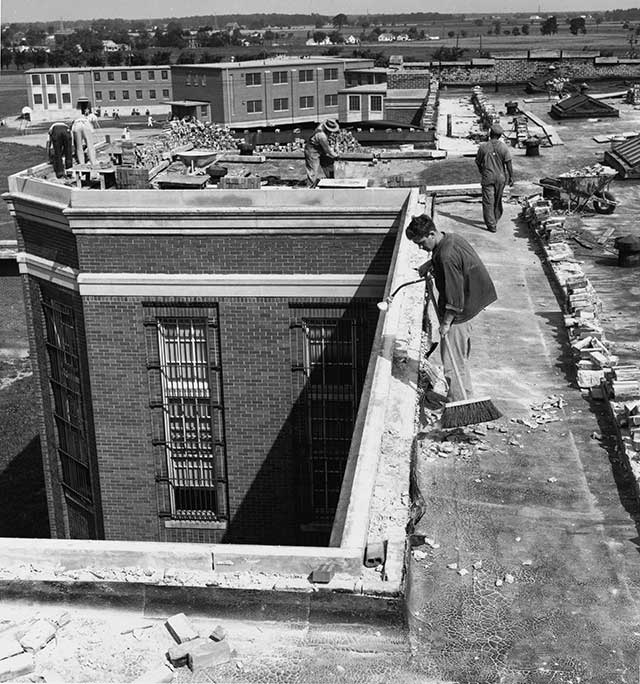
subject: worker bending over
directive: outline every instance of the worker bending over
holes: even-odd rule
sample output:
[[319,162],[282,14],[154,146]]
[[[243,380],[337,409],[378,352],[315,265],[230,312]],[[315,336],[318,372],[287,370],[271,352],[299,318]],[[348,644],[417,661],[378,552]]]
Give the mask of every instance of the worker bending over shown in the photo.
[[[445,377],[448,384],[448,401],[462,401],[472,396],[472,386],[469,363],[471,348],[472,318],[497,299],[495,288],[488,271],[469,242],[458,234],[440,232],[429,215],[421,215],[413,218],[406,229],[406,236],[422,249],[431,253],[431,258],[418,269],[421,276],[434,278],[438,293],[437,311],[441,341],[441,355]],[[464,387],[459,387],[451,358],[452,356]]]
[[71,129],[63,122],[56,122],[49,128],[46,146],[47,155],[53,166],[56,177],[60,178],[64,177],[66,170],[71,168],[73,163]]
[[339,156],[335,149],[330,145],[328,136],[339,131],[339,125],[337,121],[333,120],[327,120],[317,126],[310,138],[306,141],[304,149],[307,183],[308,187],[315,187],[321,177],[334,178],[334,161]]
[[497,224],[503,214],[502,200],[505,184],[513,186],[513,174],[510,148],[500,139],[504,132],[500,125],[494,123],[489,130],[489,140],[479,146],[475,160],[481,176],[483,217],[487,230],[491,232],[497,232]]

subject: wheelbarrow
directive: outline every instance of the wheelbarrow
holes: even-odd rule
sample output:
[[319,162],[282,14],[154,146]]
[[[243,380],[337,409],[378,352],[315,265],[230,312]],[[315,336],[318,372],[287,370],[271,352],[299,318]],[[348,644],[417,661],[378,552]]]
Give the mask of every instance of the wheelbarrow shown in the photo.
[[600,214],[610,214],[614,212],[617,205],[617,201],[614,195],[608,191],[609,184],[617,175],[616,171],[607,167],[602,167],[596,172],[574,172],[570,174],[563,174],[554,178],[541,178],[539,185],[545,189],[544,195],[552,199],[560,199],[564,193],[567,197],[567,213],[576,213],[587,210],[591,203],[594,212]]

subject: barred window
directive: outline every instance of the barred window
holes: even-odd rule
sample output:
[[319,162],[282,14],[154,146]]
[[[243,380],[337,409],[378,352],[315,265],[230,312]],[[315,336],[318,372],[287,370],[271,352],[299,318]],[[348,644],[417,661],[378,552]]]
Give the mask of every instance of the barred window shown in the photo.
[[80,527],[73,524],[73,516],[69,513],[71,538],[87,538],[95,536],[93,517],[91,510],[92,497],[88,450],[85,435],[80,379],[80,368],[74,316],[71,308],[55,300],[43,296],[42,303],[45,325],[45,336],[49,362],[49,380],[53,398],[53,411],[62,476],[62,482],[68,502],[72,503],[73,510],[82,510],[87,525]]
[[217,328],[212,328],[206,318],[162,318],[157,321],[165,439],[170,495],[171,513],[175,518],[195,520],[216,520],[226,517],[226,478],[224,432],[221,386],[221,371],[218,358],[219,342]]

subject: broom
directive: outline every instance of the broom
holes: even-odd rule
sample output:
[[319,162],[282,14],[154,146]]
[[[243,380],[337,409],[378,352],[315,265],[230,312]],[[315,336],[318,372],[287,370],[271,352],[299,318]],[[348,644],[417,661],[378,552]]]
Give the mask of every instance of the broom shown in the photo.
[[[443,347],[449,356],[456,380],[464,397],[462,400],[445,404],[441,418],[441,429],[448,429],[466,426],[496,420],[502,416],[501,412],[495,407],[490,397],[483,397],[475,399],[467,398],[463,383],[454,357],[450,349],[447,338],[443,335],[442,340]],[[430,277],[426,284],[429,298],[439,319],[438,310],[432,290]]]

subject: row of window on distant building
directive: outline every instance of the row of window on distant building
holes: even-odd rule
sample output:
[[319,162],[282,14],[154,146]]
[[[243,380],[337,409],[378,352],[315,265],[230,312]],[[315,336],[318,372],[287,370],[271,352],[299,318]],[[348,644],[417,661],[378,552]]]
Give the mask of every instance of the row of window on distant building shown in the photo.
[[[118,99],[127,100],[131,99],[129,90],[121,90],[119,99],[117,96],[117,92],[109,89],[108,94],[108,100],[114,100]],[[95,100],[99,102],[106,98],[103,97],[103,92],[96,90],[95,93]],[[143,90],[135,90],[135,99],[140,100],[144,99]],[[154,89],[149,89],[149,99],[157,99],[157,91]],[[166,99],[170,98],[170,93],[169,89],[162,89],[162,97]]]
[[[128,78],[131,72],[124,71],[120,71],[120,81],[138,80],[142,80],[142,71],[133,71],[133,79]],[[44,74],[44,82],[48,85],[55,85],[55,73]],[[31,79],[32,85],[37,86],[42,84],[41,74],[32,74]],[[69,85],[70,81],[68,73],[60,73],[60,85]],[[106,81],[115,81],[115,71],[106,71]],[[160,76],[161,80],[169,80],[169,70],[160,70]],[[150,69],[147,73],[147,80],[155,80],[156,72]],[[102,80],[102,73],[98,71],[94,71],[94,81],[98,82]]]
[[[369,95],[370,101],[369,110],[373,112],[383,112],[383,99],[381,95]],[[263,112],[263,101],[259,99],[257,100],[248,100],[246,103],[247,113],[258,113]],[[289,108],[289,98],[275,98],[273,101],[273,111],[287,111]],[[349,111],[361,111],[361,95],[351,95],[348,99],[348,105]],[[299,109],[312,109],[315,105],[315,101],[314,96],[301,96],[299,99]],[[338,107],[338,94],[329,94],[324,96],[324,107]]]
[[[186,85],[193,86],[206,86],[206,76],[195,73],[186,73]],[[263,73],[248,73],[243,76],[245,76],[245,86],[250,87],[261,86],[263,82]],[[274,71],[272,74],[272,85],[285,85],[289,83],[289,71]],[[298,71],[298,82],[305,83],[314,81],[314,69],[303,69]],[[337,68],[324,68],[324,81],[338,81],[339,77],[339,73]]]

